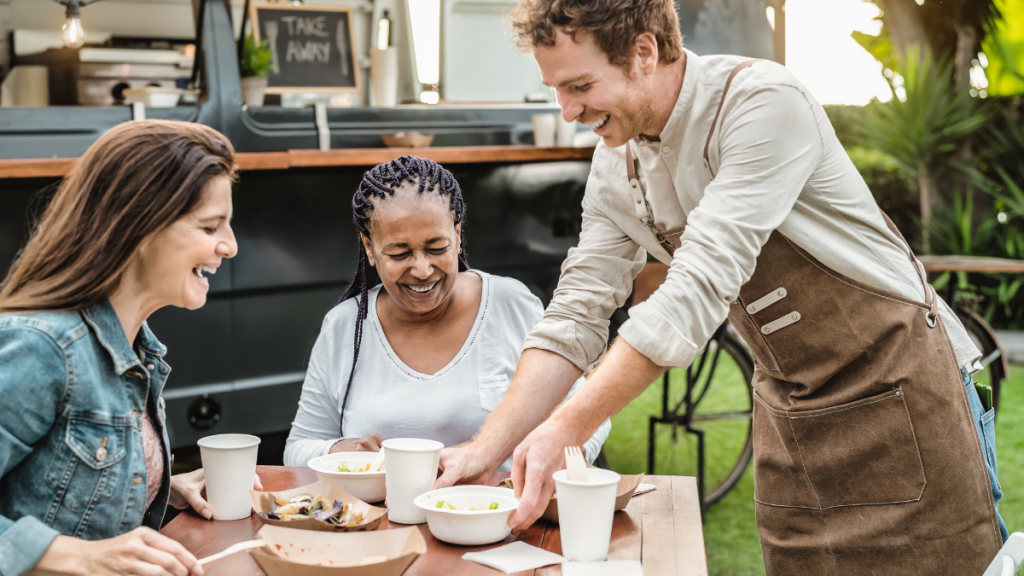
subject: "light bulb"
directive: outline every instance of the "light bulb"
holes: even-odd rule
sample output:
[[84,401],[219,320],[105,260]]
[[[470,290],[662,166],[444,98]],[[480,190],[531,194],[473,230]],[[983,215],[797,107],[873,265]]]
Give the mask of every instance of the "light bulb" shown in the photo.
[[390,35],[390,21],[388,18],[388,11],[385,10],[382,18],[378,21],[377,38],[377,50],[386,50],[390,44],[389,33]]
[[85,42],[85,33],[80,20],[79,16],[69,16],[62,27],[62,33],[65,46],[71,48],[80,48]]

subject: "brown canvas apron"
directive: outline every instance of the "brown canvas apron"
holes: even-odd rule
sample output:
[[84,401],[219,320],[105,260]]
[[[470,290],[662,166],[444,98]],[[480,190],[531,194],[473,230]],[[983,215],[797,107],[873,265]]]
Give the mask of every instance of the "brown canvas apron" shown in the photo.
[[[759,254],[754,273],[730,308],[729,319],[750,346],[755,357],[753,430],[756,518],[768,576],[872,575],[981,575],[1002,545],[988,475],[959,368],[936,306],[936,297],[915,257],[910,255],[926,286],[926,304],[865,286],[831,270],[775,230]],[[630,181],[637,181],[628,144],[627,164]],[[731,78],[751,61],[734,69]]]

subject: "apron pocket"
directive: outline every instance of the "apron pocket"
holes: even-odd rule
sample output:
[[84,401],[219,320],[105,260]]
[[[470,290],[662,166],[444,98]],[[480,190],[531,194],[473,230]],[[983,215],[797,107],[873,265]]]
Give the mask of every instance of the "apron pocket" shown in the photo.
[[498,375],[500,376],[479,377],[479,394],[481,406],[484,410],[491,411],[497,406],[504,396],[510,384],[509,379],[507,375]]
[[[793,502],[773,502],[772,493],[760,494],[763,503],[825,509],[845,506],[880,505],[919,501],[926,485],[925,471],[902,388],[898,388],[888,392],[831,408],[801,412],[779,412],[761,404],[780,430],[780,442],[791,452],[795,448],[797,455],[792,460],[801,464],[804,478],[790,477],[791,482],[808,485],[815,500],[814,506]],[[785,438],[784,423],[790,427],[790,436]]]

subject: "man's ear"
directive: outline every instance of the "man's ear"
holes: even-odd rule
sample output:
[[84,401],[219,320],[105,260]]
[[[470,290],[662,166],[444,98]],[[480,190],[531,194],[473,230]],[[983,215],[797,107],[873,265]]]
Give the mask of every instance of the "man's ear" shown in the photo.
[[648,31],[639,35],[636,40],[635,47],[635,55],[639,69],[646,75],[652,75],[657,67],[659,56],[657,41],[654,35]]
[[366,234],[360,233],[360,237],[362,241],[364,249],[366,253],[368,262],[370,265],[375,267],[375,264],[372,250],[372,246],[371,242],[369,238]]

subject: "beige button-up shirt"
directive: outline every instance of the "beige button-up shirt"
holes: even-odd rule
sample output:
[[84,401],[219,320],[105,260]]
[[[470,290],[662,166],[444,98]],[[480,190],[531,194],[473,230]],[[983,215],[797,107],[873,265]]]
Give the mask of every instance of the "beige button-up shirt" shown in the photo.
[[[568,253],[555,294],[542,319],[527,338],[523,348],[541,348],[560,354],[585,371],[605,352],[610,316],[631,294],[633,280],[645,264],[647,251],[670,267],[666,282],[645,302],[633,307],[618,334],[657,365],[687,367],[726,318],[730,303],[737,300],[741,286],[752,276],[760,249],[776,229],[831,269],[861,283],[923,302],[925,290],[903,244],[888,229],[867,186],[842,147],[821,105],[784,66],[762,61],[738,73],[731,85],[709,148],[709,170],[703,164],[703,150],[730,71],[746,58],[731,56],[700,56],[688,51],[681,93],[658,142],[635,142],[632,147],[640,163],[639,175],[656,221],[663,230],[686,225],[680,246],[671,257],[635,215],[627,180],[624,149],[597,145],[583,203],[583,223],[579,245]],[[951,310],[940,301],[940,315],[948,331],[959,365],[970,366],[981,355]]]

